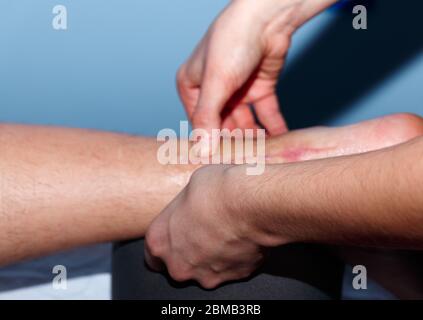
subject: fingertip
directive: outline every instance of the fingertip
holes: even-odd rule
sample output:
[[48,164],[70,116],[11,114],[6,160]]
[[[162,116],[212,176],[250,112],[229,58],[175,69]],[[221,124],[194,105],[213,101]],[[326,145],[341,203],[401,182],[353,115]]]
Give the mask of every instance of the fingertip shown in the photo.
[[266,126],[265,127],[268,132],[269,135],[271,136],[275,136],[283,134],[287,132],[288,132],[288,128],[285,122],[285,121],[281,120],[279,123]]
[[195,110],[192,119],[192,124],[194,129],[201,129],[205,130],[210,135],[213,129],[219,129],[221,124],[221,119],[219,113],[219,111],[209,107],[206,107],[202,105],[198,105]]
[[250,108],[247,104],[242,104],[235,107],[232,113],[233,118],[237,128],[246,129],[257,129],[258,127],[256,123],[252,112]]
[[223,120],[222,125],[221,124],[222,129],[228,129],[230,131],[235,130],[233,129],[237,128],[237,124],[235,118],[234,119],[233,115],[229,115]]
[[264,127],[270,135],[279,135],[287,132],[288,128],[285,120],[280,110],[278,101],[276,95],[273,94],[255,103],[255,111],[260,122]]

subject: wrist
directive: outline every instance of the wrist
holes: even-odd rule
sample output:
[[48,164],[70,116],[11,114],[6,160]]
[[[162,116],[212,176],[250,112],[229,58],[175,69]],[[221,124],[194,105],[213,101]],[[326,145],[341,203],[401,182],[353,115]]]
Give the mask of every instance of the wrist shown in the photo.
[[260,25],[263,32],[267,32],[290,35],[297,28],[293,28],[293,26],[300,25],[295,22],[304,20],[301,16],[302,11],[301,9],[305,0],[259,0],[261,1],[253,0],[233,0],[231,4],[237,7],[236,12],[247,12],[254,25]]
[[227,212],[237,226],[237,236],[248,240],[258,245],[265,247],[272,247],[294,242],[297,242],[294,236],[291,236],[290,231],[283,227],[275,227],[276,220],[284,220],[283,213],[279,212],[273,208],[270,200],[272,196],[264,191],[268,178],[265,173],[261,176],[250,176],[246,174],[246,165],[235,165],[227,168],[224,175],[222,192]]
[[232,3],[242,5],[248,7],[254,18],[255,23],[262,22],[266,30],[269,29],[273,32],[277,31],[279,33],[290,35],[297,29],[307,21],[325,9],[337,2],[339,0],[259,0],[233,0]]

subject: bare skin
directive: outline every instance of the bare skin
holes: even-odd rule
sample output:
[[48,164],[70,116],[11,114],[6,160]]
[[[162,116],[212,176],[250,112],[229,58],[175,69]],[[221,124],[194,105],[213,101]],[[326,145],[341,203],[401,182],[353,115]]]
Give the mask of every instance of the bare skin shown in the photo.
[[[150,223],[183,188],[199,165],[161,165],[157,160],[156,155],[159,145],[155,139],[88,130],[4,124],[0,126],[0,191],[0,264],[2,265],[73,247],[94,243],[142,237]],[[316,128],[294,131],[282,136],[267,139],[266,148],[269,162],[280,163],[366,151],[391,146],[415,137],[415,118],[407,115],[386,117],[344,128]],[[320,150],[311,152],[302,150]]]
[[[159,269],[165,264],[170,275],[177,281],[196,279],[204,288],[213,288],[224,282],[244,278],[251,274],[261,262],[266,248],[297,242],[309,242],[417,249],[423,249],[423,120],[418,116],[400,115],[375,121],[358,126],[338,129],[310,129],[303,139],[315,138],[317,143],[295,143],[295,136],[291,136],[291,144],[278,153],[288,155],[290,163],[269,165],[261,176],[246,176],[243,166],[209,166],[201,168],[192,175],[189,183],[153,222],[148,229],[146,237],[146,259],[152,268]],[[400,127],[394,141],[403,143],[375,151],[363,152],[373,143],[395,135],[392,130]],[[339,157],[324,158],[333,154]],[[350,143],[358,143],[358,148]]]

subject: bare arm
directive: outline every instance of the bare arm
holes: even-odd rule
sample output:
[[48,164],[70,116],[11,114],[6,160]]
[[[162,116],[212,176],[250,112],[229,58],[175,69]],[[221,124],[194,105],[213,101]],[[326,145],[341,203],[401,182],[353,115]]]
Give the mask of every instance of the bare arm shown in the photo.
[[[143,236],[152,219],[181,191],[199,165],[161,165],[157,159],[158,144],[155,139],[88,130],[16,125],[0,125],[0,265],[38,256],[59,250],[92,243],[127,239]],[[408,129],[421,119],[407,115],[395,115],[341,128],[315,128],[290,132],[282,136],[266,140],[267,162],[276,163],[318,158],[382,148],[408,140],[419,133]],[[234,153],[234,148],[222,149],[221,154]],[[383,139],[378,131],[384,127]]]
[[86,130],[30,126],[2,125],[0,129],[0,264],[37,256],[58,250],[90,243],[137,237],[144,235],[146,228],[151,220],[185,185],[196,166],[191,165],[175,166],[163,166],[156,160],[157,142],[153,139]]
[[[263,177],[259,177],[261,191],[245,206],[251,208],[249,217],[253,220],[252,225],[258,226],[257,241],[274,245],[299,241],[389,247],[423,249],[423,138],[419,137],[407,143],[386,149],[359,155],[305,162],[270,166]],[[245,188],[253,188],[252,181]],[[260,212],[260,220],[253,213]],[[240,190],[240,197],[247,191]]]
[[[193,171],[202,164],[161,164],[157,158],[157,152],[162,143],[152,138],[90,130],[50,127],[2,124],[0,131],[0,265],[73,247],[94,243],[134,238],[143,236],[150,222],[177,194],[187,183]],[[229,143],[221,144],[220,155],[230,155],[229,159],[234,159],[235,148]],[[283,145],[285,139],[269,139],[268,150],[275,150]],[[273,161],[280,162],[279,154]]]

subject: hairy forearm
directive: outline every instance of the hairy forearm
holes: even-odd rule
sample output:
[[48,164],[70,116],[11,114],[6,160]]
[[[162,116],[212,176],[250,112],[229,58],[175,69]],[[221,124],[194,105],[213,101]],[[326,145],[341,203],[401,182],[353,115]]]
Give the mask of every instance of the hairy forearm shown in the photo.
[[[163,144],[152,138],[89,130],[51,127],[16,125],[0,125],[0,265],[73,247],[99,242],[121,240],[144,236],[146,230],[150,223],[183,188],[188,182],[193,171],[202,165],[185,161],[181,164],[162,164],[158,158],[158,150]],[[233,141],[228,143],[222,143],[218,154],[223,158],[235,161]],[[269,138],[269,149],[283,148],[284,142]],[[187,141],[189,151],[193,144]],[[175,140],[180,146],[181,140]],[[279,162],[279,155],[274,161]]]
[[18,260],[84,244],[142,236],[150,222],[164,207],[187,183],[192,172],[198,166],[190,165],[160,165],[156,158],[157,142],[153,139],[87,130],[29,126],[1,125],[0,130],[0,264]]
[[[289,242],[312,242],[406,248],[423,248],[423,138],[421,137],[406,143],[382,150],[356,155],[288,164],[268,166],[264,175],[260,177],[243,177],[240,172],[233,172],[228,175],[234,179],[246,179],[245,187],[238,191],[244,212],[249,212],[248,217],[256,228],[252,230],[254,238],[266,245],[278,245]],[[229,169],[235,171],[240,169]]]

